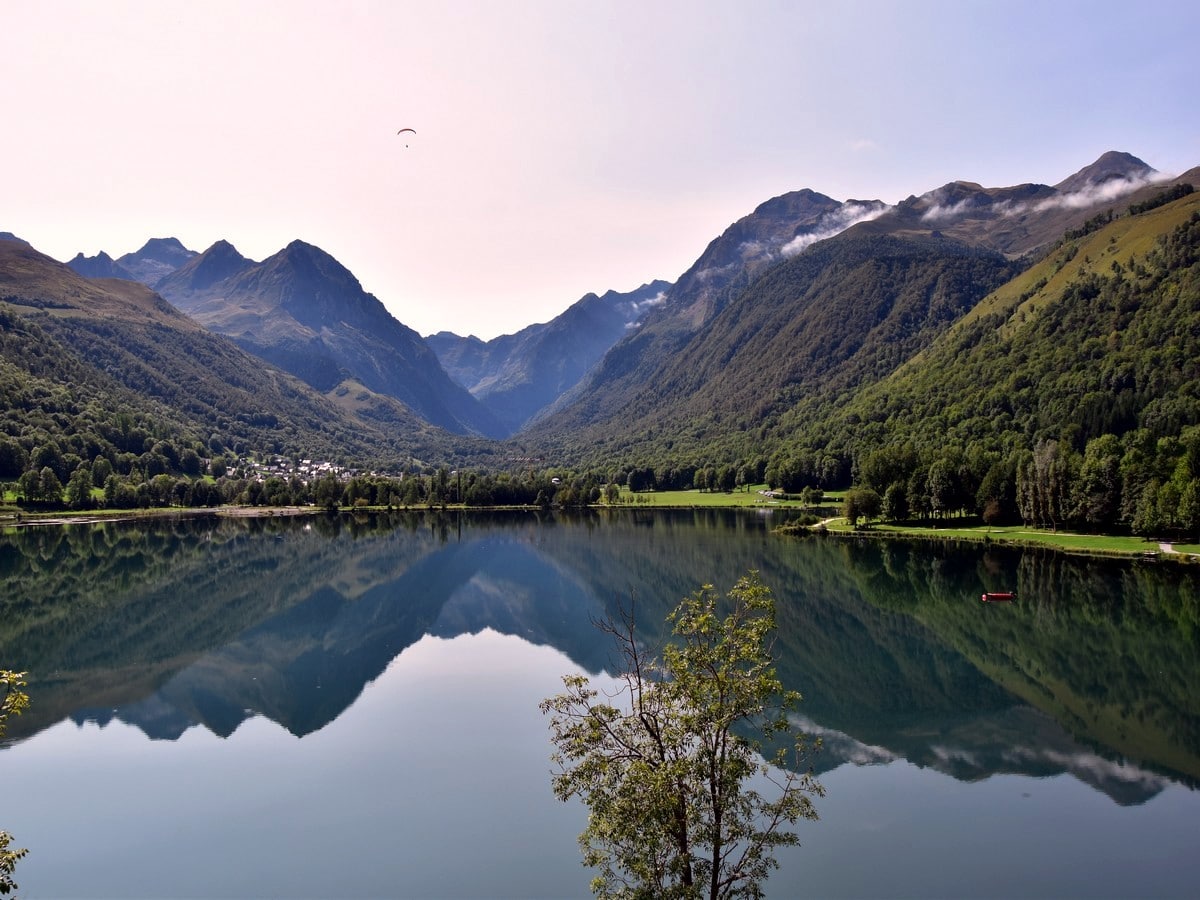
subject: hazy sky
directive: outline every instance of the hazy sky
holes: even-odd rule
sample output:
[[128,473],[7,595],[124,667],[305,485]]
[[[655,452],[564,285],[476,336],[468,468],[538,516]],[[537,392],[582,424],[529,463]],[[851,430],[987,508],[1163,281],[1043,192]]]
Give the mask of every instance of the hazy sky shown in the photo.
[[806,186],[835,198],[897,201],[959,178],[998,187],[1025,182],[1056,183],[1112,148],[1132,153],[1173,175],[1199,164],[1200,2],[937,1],[933,2],[625,0],[451,0],[163,2],[41,0],[6,3],[0,27],[0,81],[4,86],[0,231],[9,230],[56,258],[135,251],[150,237],[174,236],[200,252],[222,238],[259,261],[298,237],[333,254],[404,323],[424,334],[444,329],[488,338],[552,318],[587,292],[628,291],[653,278],[676,279],[725,227],[771,197]]

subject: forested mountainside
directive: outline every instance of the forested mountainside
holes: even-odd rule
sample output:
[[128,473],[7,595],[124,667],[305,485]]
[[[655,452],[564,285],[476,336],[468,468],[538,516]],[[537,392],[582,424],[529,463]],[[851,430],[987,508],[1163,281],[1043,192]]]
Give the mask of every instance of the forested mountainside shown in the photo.
[[976,511],[995,519],[1100,530],[1129,529],[1139,533],[1196,533],[1200,528],[1200,196],[1185,183],[1163,197],[1179,197],[1163,205],[1135,204],[1126,216],[1102,214],[1022,275],[988,297],[937,342],[878,383],[830,399],[807,398],[779,421],[780,430],[790,435],[789,446],[771,461],[782,484],[813,478],[828,457],[847,463],[855,481],[878,492],[897,515]]
[[[1026,265],[1069,228],[1078,227],[1116,198],[1128,201],[1153,193],[1157,172],[1130,154],[1110,152],[1055,186],[1026,184],[1010,188],[989,188],[957,181],[890,207],[877,202],[835,201],[810,191],[793,192],[763,204],[713,242],[634,332],[617,344],[585,380],[521,440],[567,458],[596,459],[593,447],[634,462],[673,456],[681,463],[701,445],[722,458],[744,455],[749,430],[767,427],[805,391],[855,388],[885,374],[931,340],[977,300]],[[777,447],[760,433],[758,450],[769,453]]]
[[[30,466],[45,460],[63,484],[79,464],[104,458],[119,474],[198,470],[199,460],[222,454],[278,453],[368,465],[404,466],[432,448],[440,459],[455,459],[456,447],[470,451],[479,447],[427,425],[398,403],[382,410],[364,405],[352,411],[353,396],[342,407],[319,395],[297,379],[248,355],[227,339],[208,332],[142,285],[128,281],[87,279],[22,243],[0,240],[0,479],[16,479]],[[395,422],[404,421],[405,428],[393,432]]]
[[[783,320],[746,331],[747,343],[768,332],[788,333],[789,343],[764,367],[777,381],[737,368],[737,354],[706,357],[690,347],[680,353],[691,365],[663,371],[658,380],[677,398],[698,391],[692,418],[667,419],[675,405],[648,402],[642,417],[605,438],[603,429],[582,430],[578,444],[556,434],[580,458],[625,459],[623,471],[640,486],[681,487],[712,465],[738,470],[744,483],[764,479],[781,489],[861,487],[875,498],[864,501],[870,514],[900,519],[975,513],[990,521],[1181,536],[1200,534],[1200,197],[1194,190],[1195,171],[1122,211],[1106,210],[1067,234],[1046,256],[978,301],[965,301],[923,349],[918,336],[905,354],[900,324],[873,346],[864,338],[855,353],[808,381],[814,359],[834,360],[858,319],[884,326],[864,282],[841,274],[836,280],[842,302],[819,304],[828,319]],[[738,317],[737,305],[768,310],[776,289],[795,301],[817,284],[806,267],[828,252],[845,261],[854,255],[835,245],[860,246],[868,270],[892,287],[905,285],[879,242],[898,239],[846,234],[766,273],[726,311]],[[902,241],[917,297],[936,298],[939,285],[954,296],[981,283],[983,270],[954,268],[933,278],[947,260],[917,255],[912,240]],[[771,400],[748,415],[740,412],[755,394],[730,403],[719,392],[700,394],[704,380],[671,382],[703,367],[705,359],[734,376],[718,383],[731,393],[747,382]],[[905,327],[917,322],[900,304],[888,308]],[[980,250],[971,263],[995,258]],[[693,346],[714,346],[709,335]],[[763,344],[750,355],[764,358]]]
[[1199,193],[1194,192],[1149,210],[1135,205],[1127,215],[1100,214],[1086,227],[1067,237],[1046,257],[979,303],[937,342],[884,379],[820,414],[811,403],[805,413],[810,441],[818,428],[829,445],[856,448],[903,439],[920,446],[950,441],[962,444],[986,441],[989,449],[1007,449],[1030,442],[1070,436],[1071,442],[1148,427],[1162,438],[1200,419],[1200,306],[1196,305]]
[[587,395],[533,432],[561,445],[566,456],[598,460],[622,457],[631,451],[686,460],[715,454],[738,456],[760,447],[769,425],[806,393],[843,390],[886,375],[960,317],[990,290],[1005,282],[1018,269],[1001,255],[942,239],[909,239],[870,236],[828,240],[772,268],[669,355],[644,351],[659,335],[636,334],[609,352],[598,372],[606,390]]
[[512,335],[504,335],[489,341],[442,332],[425,338],[448,373],[499,418],[510,434],[519,431],[579,383],[596,362],[650,310],[661,303],[670,285],[658,279],[627,293],[608,291],[604,295],[588,294],[548,323],[532,325]]

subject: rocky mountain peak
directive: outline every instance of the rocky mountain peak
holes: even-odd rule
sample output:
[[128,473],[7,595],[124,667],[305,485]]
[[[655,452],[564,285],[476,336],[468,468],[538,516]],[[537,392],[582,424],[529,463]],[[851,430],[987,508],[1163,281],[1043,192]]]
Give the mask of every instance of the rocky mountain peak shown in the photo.
[[252,266],[253,262],[240,254],[232,244],[225,240],[219,240],[201,254],[194,257],[158,285],[164,293],[169,293],[180,286],[196,291],[204,291],[224,280]]
[[264,266],[280,274],[286,274],[300,282],[315,288],[318,284],[325,283],[336,286],[339,291],[358,295],[364,293],[361,284],[353,273],[327,252],[316,246],[298,239],[288,244],[285,248],[264,262]]
[[122,255],[116,261],[138,281],[152,287],[198,254],[185,247],[176,237],[149,239],[138,251]]
[[1158,172],[1140,159],[1128,153],[1116,151],[1108,151],[1100,156],[1097,160],[1055,186],[1062,193],[1074,193],[1098,186],[1114,180],[1121,180],[1135,184],[1151,180]]
[[128,280],[137,280],[130,271],[118,263],[104,251],[100,251],[95,257],[86,257],[80,252],[66,264],[81,276],[91,278],[118,278]]
[[134,254],[140,258],[178,266],[197,254],[186,247],[177,238],[169,237],[167,238],[151,238]]

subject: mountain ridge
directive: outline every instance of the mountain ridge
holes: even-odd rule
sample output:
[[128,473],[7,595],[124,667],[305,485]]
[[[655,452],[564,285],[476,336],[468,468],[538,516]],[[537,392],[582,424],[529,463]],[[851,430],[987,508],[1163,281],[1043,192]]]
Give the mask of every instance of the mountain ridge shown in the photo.
[[324,250],[296,239],[259,264],[244,258],[228,242],[220,241],[159,281],[156,288],[169,300],[212,330],[230,337],[251,352],[296,375],[324,394],[338,391],[346,382],[401,402],[432,424],[461,434],[500,437],[504,427],[463,388],[452,381],[420,336],[394,318],[375,296],[364,291],[356,277]]
[[[946,260],[983,253],[994,254],[998,274],[1003,259],[1022,267],[1071,227],[1080,227],[1115,195],[1127,202],[1155,191],[1162,182],[1151,167],[1130,154],[1109,153],[1063,181],[1071,193],[1044,184],[988,189],[971,182],[953,182],[890,207],[866,203],[862,217],[846,216],[846,206],[814,192],[794,192],[761,205],[716,238],[637,331],[616,344],[586,379],[520,438],[531,447],[546,441],[554,452],[593,459],[600,448],[655,446],[663,432],[708,435],[683,442],[691,449],[716,435],[719,445],[738,442],[756,418],[792,404],[795,378],[786,374],[787,360],[813,346],[839,346],[841,321],[856,322],[855,300],[847,282],[830,284],[828,275],[814,269],[806,285],[824,284],[825,303],[837,310],[814,332],[820,309],[809,309],[809,331],[798,330],[788,305],[802,302],[806,286],[769,286],[774,272],[813,268],[803,257],[816,253],[836,267],[840,248],[860,257],[864,241],[899,241],[946,252]],[[757,392],[739,391],[745,400],[738,410],[722,410],[715,387],[700,388],[695,360],[718,344],[724,346],[716,366],[704,364],[717,383],[732,386],[729,371],[743,372],[745,383],[761,385]],[[778,212],[785,204],[805,212],[804,229],[819,233],[822,216],[838,215],[845,226],[790,255],[782,251],[803,232],[780,219]],[[749,341],[750,333],[767,327],[787,329],[802,346],[768,342],[770,356],[764,356],[763,340]],[[900,363],[894,347],[882,346],[877,364],[863,359],[860,375],[884,373],[888,359]],[[761,290],[775,291],[773,326],[756,311]],[[886,292],[885,273],[867,259],[858,274]],[[763,359],[781,360],[784,374],[755,375]],[[748,252],[752,264],[731,268],[729,259]],[[707,284],[713,272],[724,276],[717,291]],[[721,313],[732,304],[741,312],[721,320]],[[979,301],[986,291],[971,290],[967,302]],[[755,247],[747,235],[770,236]],[[958,315],[967,312],[961,301],[952,301]],[[929,342],[941,332],[931,331],[922,339]],[[954,319],[940,318],[942,329]],[[738,422],[731,432],[726,419]]]
[[512,335],[504,335],[487,342],[472,337],[462,338],[447,331],[425,338],[449,374],[494,412],[514,434],[544,413],[560,397],[572,389],[624,333],[638,325],[641,315],[661,302],[670,284],[657,279],[627,293],[608,291],[603,295],[587,294],[550,322],[532,325]]
[[[319,248],[296,240],[260,263],[245,258],[226,240],[197,255],[172,238],[150,240],[136,253],[100,263],[173,268],[155,281],[168,300],[319,390],[346,415],[364,415],[377,426],[389,422],[441,454],[448,446],[440,435],[448,430],[463,447],[491,447],[481,458],[541,458],[572,465],[627,465],[640,459],[745,461],[750,454],[772,455],[795,441],[797,411],[851,397],[924,352],[971,312],[997,280],[1029,267],[1066,242],[1190,182],[1200,168],[1171,181],[1131,154],[1110,152],[1054,185],[1028,183],[994,189],[961,179],[890,206],[879,201],[838,201],[806,188],[769,198],[713,239],[675,283],[650,282],[631,295],[587,294],[554,320],[487,342],[442,333],[425,339],[400,323],[341,264]],[[73,282],[70,290],[94,297],[97,312],[121,297],[149,323],[165,315],[166,300],[132,281],[103,278]],[[605,304],[641,304],[634,326],[585,347],[572,342],[598,337],[618,321]],[[63,319],[84,314],[59,294],[43,291],[36,308]],[[4,279],[30,287],[38,280],[10,254]],[[516,429],[522,429],[505,444],[487,443]],[[853,458],[843,455],[837,465],[848,472]]]
[[126,447],[119,436],[137,422],[140,433],[167,435],[204,453],[286,447],[293,453],[335,459],[346,456],[396,466],[430,452],[448,459],[455,455],[447,433],[435,429],[398,404],[382,419],[378,410],[367,418],[351,405],[318,394],[294,376],[250,356],[229,339],[209,331],[141,283],[115,279],[89,279],[26,244],[0,240],[0,334],[6,347],[0,370],[0,440],[18,439],[29,453],[50,443],[93,445],[86,462],[103,455],[115,463],[122,452],[147,450],[140,439]]

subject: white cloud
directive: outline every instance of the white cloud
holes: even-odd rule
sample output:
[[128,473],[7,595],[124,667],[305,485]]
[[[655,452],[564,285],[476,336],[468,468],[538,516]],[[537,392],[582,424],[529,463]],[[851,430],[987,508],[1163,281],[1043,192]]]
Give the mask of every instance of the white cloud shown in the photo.
[[707,281],[715,277],[719,277],[738,267],[738,263],[731,263],[724,266],[716,267],[710,267],[697,271],[694,277],[701,282]]
[[739,247],[739,253],[743,259],[747,259],[760,257],[765,252],[769,253],[769,247],[758,240],[750,240],[742,243]]
[[923,221],[943,221],[956,218],[966,212],[975,205],[975,198],[968,197],[956,203],[944,205],[936,204],[926,211],[921,217]]
[[782,247],[780,252],[785,257],[794,256],[816,242],[830,238],[858,223],[875,219],[893,207],[880,202],[858,203],[849,200],[836,211],[822,219],[820,226],[815,231],[798,235]]
[[636,328],[640,323],[640,318],[647,310],[652,309],[665,303],[667,298],[667,291],[661,291],[652,297],[639,302],[630,303],[630,311],[631,319],[625,323],[625,327],[627,330]]
[[1112,761],[1086,751],[1071,753],[1056,750],[1013,747],[1007,755],[1012,759],[1022,762],[1034,761],[1060,767],[1085,783],[1096,785],[1105,784],[1122,784],[1132,786],[1149,794],[1158,794],[1170,784],[1170,779],[1130,763]]
[[1017,203],[1009,205],[997,205],[996,209],[1003,215],[1010,216],[1019,215],[1029,211],[1040,212],[1056,209],[1082,209],[1116,200],[1145,186],[1170,179],[1172,176],[1159,172],[1148,177],[1136,178],[1113,178],[1074,192],[1057,194],[1032,203]]
[[1150,177],[1129,179],[1121,178],[1111,179],[1088,187],[1083,190],[1045,199],[1035,204],[1034,209],[1040,211],[1056,208],[1084,208],[1117,199],[1151,183],[1163,180],[1170,176],[1158,174]]

